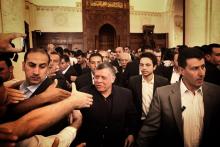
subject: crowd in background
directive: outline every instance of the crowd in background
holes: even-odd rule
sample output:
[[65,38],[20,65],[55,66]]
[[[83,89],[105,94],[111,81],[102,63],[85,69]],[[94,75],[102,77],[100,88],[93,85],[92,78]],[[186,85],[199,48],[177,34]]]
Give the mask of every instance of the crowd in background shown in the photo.
[[26,49],[20,72],[25,72],[24,82],[16,79],[13,70],[12,59],[19,58],[13,53],[20,51],[14,48],[10,41],[17,37],[25,37],[21,34],[1,34],[0,39],[0,79],[1,83],[0,94],[0,146],[48,146],[59,147],[72,146],[104,147],[137,146],[182,146],[187,147],[210,146],[217,142],[220,138],[217,134],[220,129],[218,113],[220,109],[220,99],[219,95],[220,87],[220,44],[213,44],[191,47],[181,45],[174,48],[153,48],[150,46],[144,46],[137,49],[132,49],[127,46],[113,49],[93,50],[89,50],[85,51],[78,49],[71,50],[67,48],[64,49],[53,44],[48,44],[47,49],[39,48]]

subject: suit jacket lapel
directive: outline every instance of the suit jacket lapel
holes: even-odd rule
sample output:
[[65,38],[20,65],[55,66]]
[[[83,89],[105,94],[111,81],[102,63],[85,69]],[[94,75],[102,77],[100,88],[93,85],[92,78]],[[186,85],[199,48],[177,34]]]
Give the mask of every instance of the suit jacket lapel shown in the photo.
[[153,91],[153,96],[154,94],[157,86],[158,87],[159,87],[159,83],[157,75],[154,74],[154,78]]
[[204,129],[203,134],[205,133],[209,126],[208,127],[209,121],[210,113],[213,113],[209,110],[212,110],[211,105],[212,107],[211,102],[213,101],[210,101],[210,98],[213,96],[210,96],[209,92],[208,94],[209,89],[208,91],[208,86],[204,83],[202,87],[203,96],[204,108],[204,116],[203,120],[204,124],[202,125],[204,125]]
[[37,95],[45,91],[49,86],[50,85],[51,85],[53,81],[51,79],[47,78],[41,83],[41,84],[34,92],[30,97],[35,96],[33,95]]
[[135,88],[136,86],[136,90],[138,95],[139,102],[140,100],[141,107],[142,109],[142,77],[140,74],[137,79],[137,82]]
[[177,124],[177,126],[182,137],[183,135],[183,122],[182,117],[181,102],[180,86],[180,83],[179,82],[173,85],[173,87],[172,92],[170,96],[170,100],[172,109],[175,119],[175,120]]

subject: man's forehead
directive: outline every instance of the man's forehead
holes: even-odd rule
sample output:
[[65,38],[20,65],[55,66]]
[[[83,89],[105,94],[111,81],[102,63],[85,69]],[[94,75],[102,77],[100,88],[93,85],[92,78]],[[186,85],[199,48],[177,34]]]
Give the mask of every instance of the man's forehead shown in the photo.
[[218,53],[220,53],[220,47],[214,47],[213,50],[213,52]]
[[97,70],[96,68],[95,73],[99,74],[103,74],[101,73],[105,74],[109,72],[110,73],[111,72],[109,68],[102,68],[104,69],[99,69]]
[[185,64],[192,67],[196,66],[200,66],[204,64],[205,64],[205,60],[202,58],[203,59],[194,58],[189,58],[191,59],[187,59],[186,62],[188,64]]
[[102,60],[100,56],[94,56],[90,58],[90,61],[93,61]]
[[[49,60],[47,56],[46,58],[41,56],[42,57],[38,56],[30,55],[31,56],[27,56],[26,63],[40,64],[48,64],[48,60]],[[41,54],[45,56],[47,55]]]

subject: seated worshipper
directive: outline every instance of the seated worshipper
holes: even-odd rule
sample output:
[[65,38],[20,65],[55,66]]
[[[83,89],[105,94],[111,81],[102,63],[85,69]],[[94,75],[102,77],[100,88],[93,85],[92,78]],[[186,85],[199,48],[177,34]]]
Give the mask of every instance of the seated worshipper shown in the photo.
[[85,86],[91,85],[94,84],[94,72],[96,68],[99,64],[103,62],[103,60],[102,56],[98,53],[94,53],[90,55],[89,60],[89,64],[90,72],[85,73],[81,75],[78,77],[77,78],[75,82],[77,90],[78,90],[84,87]]
[[78,140],[78,144],[85,142],[87,147],[122,147],[126,146],[130,147],[134,141],[134,135],[138,132],[136,131],[137,123],[137,116],[134,104],[133,105],[132,94],[130,90],[117,86],[113,84],[115,79],[115,72],[114,67],[109,63],[105,62],[98,65],[94,73],[94,85],[87,86],[82,88],[81,91],[88,93],[93,95],[93,104],[90,108],[81,110],[83,117],[83,121],[81,129],[79,133]]
[[157,60],[155,55],[149,52],[141,54],[140,59],[139,68],[142,74],[130,77],[128,87],[132,92],[136,109],[138,113],[138,117],[139,125],[138,123],[139,129],[140,129],[144,120],[145,120],[149,111],[150,105],[154,94],[157,87],[166,86],[164,85],[169,85],[169,81],[165,78],[161,76],[154,74],[154,70],[156,69],[157,64]]

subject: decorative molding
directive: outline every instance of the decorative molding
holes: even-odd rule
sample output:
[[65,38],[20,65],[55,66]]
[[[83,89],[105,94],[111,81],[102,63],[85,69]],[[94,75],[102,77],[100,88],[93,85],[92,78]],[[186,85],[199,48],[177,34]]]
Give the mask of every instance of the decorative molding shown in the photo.
[[57,6],[37,6],[37,11],[58,11],[56,10],[70,12],[72,11],[73,12],[82,12],[82,9],[78,7],[71,7]]
[[82,3],[80,2],[76,2],[76,7],[59,6],[43,6],[37,5],[28,1],[24,1],[26,2],[25,8],[28,9],[29,9],[29,5],[34,5],[36,7],[37,11],[55,11],[60,10],[58,11],[73,12],[78,12],[82,13]]
[[181,29],[182,31],[183,29],[183,16],[179,15],[175,15],[174,18],[175,26]]
[[133,15],[137,15],[150,16],[159,16],[159,17],[163,15],[164,14],[166,13],[164,12],[154,12],[140,11],[130,11],[130,14]]
[[67,14],[65,13],[59,13],[55,15],[54,16],[54,24],[58,25],[59,26],[63,26],[68,23],[68,21]]

